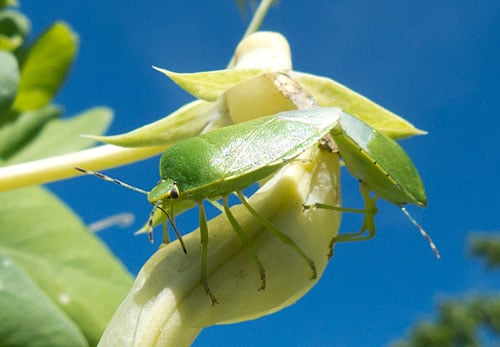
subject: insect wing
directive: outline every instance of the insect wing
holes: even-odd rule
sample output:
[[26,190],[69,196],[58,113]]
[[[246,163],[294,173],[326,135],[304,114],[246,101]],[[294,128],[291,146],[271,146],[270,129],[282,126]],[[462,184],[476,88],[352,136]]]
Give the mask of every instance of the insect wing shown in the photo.
[[422,181],[412,161],[403,149],[393,140],[373,129],[361,121],[343,112],[340,118],[340,122],[335,128],[332,134],[347,167],[351,174],[365,183],[370,191],[374,191],[378,197],[383,198],[392,203],[400,205],[411,203],[421,206],[426,206],[426,196]]
[[[218,131],[203,135],[204,139],[219,147],[225,161],[226,177],[236,176],[273,165],[280,165],[294,158],[316,143],[332,129],[338,121],[341,113],[339,108],[317,108],[313,109],[288,111],[280,113],[274,116],[267,117],[221,129],[226,131]],[[231,135],[231,140],[223,141],[227,134]]]

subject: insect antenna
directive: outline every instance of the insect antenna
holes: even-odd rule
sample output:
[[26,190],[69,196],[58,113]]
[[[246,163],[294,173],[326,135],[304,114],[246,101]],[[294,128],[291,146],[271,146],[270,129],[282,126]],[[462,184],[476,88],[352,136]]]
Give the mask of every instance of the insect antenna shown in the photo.
[[423,228],[411,215],[406,209],[404,206],[400,206],[400,207],[402,211],[407,217],[415,226],[419,231],[424,238],[428,241],[429,245],[437,258],[439,259],[440,258],[440,254],[435,244],[432,239],[426,232]]
[[87,170],[79,167],[75,167],[75,169],[85,174],[93,175],[99,178],[116,184],[121,186],[132,190],[143,194],[148,195],[148,192],[139,188],[130,185],[117,179],[108,176],[99,172],[95,171]]

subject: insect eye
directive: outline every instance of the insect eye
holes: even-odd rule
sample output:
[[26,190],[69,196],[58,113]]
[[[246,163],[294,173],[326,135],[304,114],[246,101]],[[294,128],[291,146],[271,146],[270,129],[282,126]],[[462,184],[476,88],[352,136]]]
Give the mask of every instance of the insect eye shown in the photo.
[[170,198],[175,199],[177,199],[179,196],[179,192],[178,187],[176,182],[174,182],[174,186],[173,187],[170,191]]

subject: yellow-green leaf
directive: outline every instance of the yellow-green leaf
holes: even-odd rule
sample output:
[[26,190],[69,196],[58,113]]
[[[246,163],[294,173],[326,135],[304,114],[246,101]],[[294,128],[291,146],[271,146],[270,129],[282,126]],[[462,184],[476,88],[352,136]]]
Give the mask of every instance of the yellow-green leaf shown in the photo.
[[[4,272],[3,267],[16,268],[24,274],[17,274],[17,283],[2,283],[2,288],[14,290],[13,285],[23,286],[25,293],[18,292],[16,298],[18,306],[12,310],[11,302],[0,300],[0,312],[8,312],[6,319],[0,325],[0,339],[3,343],[13,333],[6,329],[16,323],[28,319],[34,322],[43,320],[43,324],[18,324],[14,327],[28,336],[38,336],[29,344],[23,343],[13,345],[34,346],[83,346],[78,341],[84,335],[90,346],[95,345],[108,321],[131,284],[131,278],[125,269],[103,244],[86,229],[79,218],[51,193],[41,187],[31,187],[9,192],[0,192],[0,224],[2,228],[0,235],[0,256],[9,261],[0,263],[0,273]],[[65,329],[67,333],[75,337],[62,342],[60,329]],[[37,310],[43,306],[46,314],[44,321]],[[31,304],[30,291],[38,301],[36,306]],[[28,280],[33,288],[28,291]],[[4,300],[4,290],[0,296]],[[55,343],[58,336],[59,344]]]
[[320,106],[333,106],[341,108],[344,111],[357,117],[376,129],[390,137],[396,139],[425,134],[426,132],[416,128],[409,122],[343,85],[330,79],[310,74],[295,72],[291,76],[300,83],[316,100]]
[[39,109],[18,113],[11,113],[0,120],[0,159],[6,161],[20,151],[27,145],[32,142],[47,124],[47,123],[56,119],[62,114],[60,108],[53,105],[49,105]]
[[9,165],[68,153],[90,147],[94,144],[94,140],[80,136],[81,132],[96,133],[102,133],[106,130],[110,123],[112,118],[112,111],[104,107],[96,107],[85,111],[78,115],[71,118],[62,120],[56,119],[46,122],[32,138],[26,143],[11,157],[6,161]]
[[16,36],[11,38],[1,35],[0,36],[0,50],[9,51],[13,51],[20,46],[23,42],[22,38],[18,36]]
[[162,68],[154,67],[157,70],[163,73],[183,89],[189,93],[200,99],[208,101],[214,101],[228,89],[237,84],[247,80],[256,76],[264,71],[261,69],[231,69],[192,73],[177,73]]
[[151,123],[127,133],[114,136],[87,136],[101,142],[126,147],[160,146],[174,143],[183,139],[195,136],[201,133],[213,117],[217,118],[217,109],[213,103],[198,100],[185,105],[169,115],[155,122]]
[[28,53],[21,70],[21,80],[17,96],[14,102],[13,108],[17,110],[22,111],[39,108],[49,103],[63,83],[76,54],[77,48],[77,36],[71,30],[67,24],[59,22],[51,27],[41,36],[37,40]]

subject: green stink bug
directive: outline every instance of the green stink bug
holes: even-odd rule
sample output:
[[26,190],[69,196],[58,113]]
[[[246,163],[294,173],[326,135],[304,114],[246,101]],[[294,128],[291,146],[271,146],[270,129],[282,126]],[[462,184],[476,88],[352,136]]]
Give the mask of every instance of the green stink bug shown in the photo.
[[[406,202],[425,206],[426,198],[421,180],[411,161],[402,148],[394,141],[382,135],[362,122],[336,108],[314,108],[283,112],[273,116],[258,118],[251,121],[218,129],[206,134],[176,143],[166,150],[160,160],[160,181],[149,193],[98,173],[91,172],[78,168],[82,172],[91,173],[147,195],[150,202],[154,207],[149,219],[149,232],[151,236],[154,212],[160,209],[170,222],[182,244],[182,239],[175,226],[173,215],[198,204],[200,212],[199,218],[202,250],[201,269],[201,283],[214,304],[217,300],[208,287],[206,268],[207,263],[208,229],[203,203],[204,199],[213,200],[222,197],[224,210],[231,225],[249,251],[259,270],[262,283],[261,290],[266,286],[265,271],[249,241],[228,207],[227,198],[231,193],[236,192],[242,203],[265,227],[286,244],[290,245],[309,265],[312,271],[311,279],[316,278],[316,268],[313,262],[294,241],[261,216],[250,206],[241,192],[244,188],[272,174],[321,140],[328,133],[334,138],[340,153],[352,175],[361,180],[362,195],[365,201],[365,209],[360,210],[317,204],[313,207],[334,209],[340,211],[365,213],[363,228],[357,233],[338,236],[330,243],[330,254],[335,242],[372,238],[375,232],[374,216],[377,212],[375,202],[377,198],[383,198],[402,207]],[[368,191],[374,191],[377,195],[371,198]],[[370,234],[366,237],[362,236],[366,229]]]
[[[365,217],[361,228],[358,232],[340,235],[331,241],[329,257],[333,251],[334,242],[365,240],[371,239],[375,234],[375,226],[374,217],[377,212],[376,200],[380,198],[399,206],[428,242],[436,257],[440,257],[438,250],[431,238],[409,213],[403,205],[410,203],[424,208],[428,202],[421,178],[411,160],[403,149],[393,140],[370,127],[358,119],[343,113],[330,133],[335,142],[338,151],[351,175],[359,180],[361,192],[365,205],[364,209],[353,209],[330,206],[319,203],[312,205],[317,208],[323,208],[348,212],[357,212],[364,213]],[[370,197],[370,192],[375,192],[374,196]],[[364,231],[368,231],[367,235],[363,237]],[[308,208],[312,206],[304,206]]]
[[166,215],[181,241],[182,239],[176,229],[173,216],[180,211],[190,208],[197,204],[200,210],[200,228],[202,249],[201,272],[201,283],[214,304],[218,301],[208,287],[206,271],[208,236],[207,223],[203,203],[204,199],[213,200],[222,197],[224,210],[230,223],[249,251],[259,269],[262,283],[260,290],[266,287],[265,271],[243,231],[228,208],[227,198],[231,193],[236,192],[242,203],[265,227],[286,244],[290,245],[309,265],[312,271],[311,280],[317,277],[315,264],[290,237],[284,234],[256,212],[247,202],[241,191],[252,184],[269,176],[315,144],[330,131],[337,122],[342,112],[339,108],[324,108],[320,109],[285,112],[272,116],[258,118],[251,121],[218,129],[203,135],[181,141],[171,146],[165,151],[160,160],[160,181],[149,193],[99,173],[77,168],[81,172],[94,174],[99,177],[147,195],[150,202],[154,207],[148,222],[150,236],[152,231],[154,213],[158,208]]

